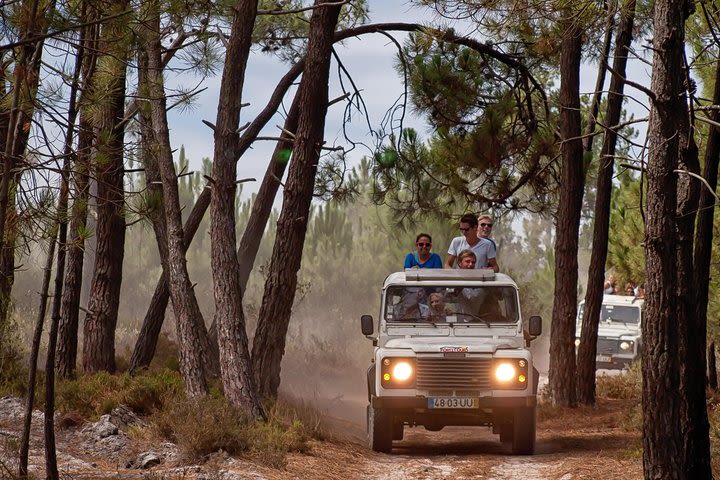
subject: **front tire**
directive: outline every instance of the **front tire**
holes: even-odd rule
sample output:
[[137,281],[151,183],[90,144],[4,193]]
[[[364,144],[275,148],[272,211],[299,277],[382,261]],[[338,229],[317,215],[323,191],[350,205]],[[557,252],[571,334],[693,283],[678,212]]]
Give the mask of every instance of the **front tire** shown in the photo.
[[392,440],[402,440],[404,436],[404,423],[401,421],[394,421],[392,424]]
[[536,411],[535,407],[525,407],[516,409],[513,413],[512,435],[512,453],[516,455],[533,455],[536,443]]
[[373,451],[385,453],[390,453],[392,449],[393,432],[392,415],[386,410],[375,408],[371,405],[367,406],[367,426],[369,446]]

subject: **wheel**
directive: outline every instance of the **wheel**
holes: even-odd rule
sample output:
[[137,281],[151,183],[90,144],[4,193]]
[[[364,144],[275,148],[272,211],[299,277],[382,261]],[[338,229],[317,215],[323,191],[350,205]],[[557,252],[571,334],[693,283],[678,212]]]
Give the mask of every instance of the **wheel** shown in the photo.
[[534,453],[536,438],[536,414],[535,407],[525,407],[516,409],[513,413],[512,436],[512,453],[518,455],[530,455]]
[[371,405],[367,406],[367,429],[368,433],[369,447],[374,451],[386,453],[390,453],[392,448],[393,433],[392,428],[392,417],[387,410],[375,408]]
[[404,435],[404,423],[401,421],[394,421],[392,424],[392,440],[402,440]]

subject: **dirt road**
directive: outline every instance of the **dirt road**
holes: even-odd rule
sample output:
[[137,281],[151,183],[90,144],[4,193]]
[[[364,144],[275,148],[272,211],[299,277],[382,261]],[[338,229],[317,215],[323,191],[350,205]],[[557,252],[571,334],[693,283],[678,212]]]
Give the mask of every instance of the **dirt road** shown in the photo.
[[[448,427],[439,432],[430,432],[420,428],[406,428],[404,441],[395,442],[392,454],[380,454],[367,449],[364,438],[364,426],[338,417],[333,427],[336,433],[333,441],[313,442],[309,453],[289,455],[286,467],[281,469],[268,468],[250,458],[233,458],[219,457],[201,465],[183,465],[175,459],[176,452],[171,444],[155,445],[145,443],[142,439],[131,438],[116,453],[103,448],[101,442],[86,439],[79,430],[58,430],[59,465],[65,479],[114,478],[146,480],[154,479],[203,479],[208,480],[261,479],[274,480],[297,479],[375,479],[379,480],[466,479],[572,480],[577,479],[642,478],[639,434],[625,431],[621,426],[636,401],[600,401],[598,409],[539,409],[537,453],[532,456],[511,456],[507,445],[501,444],[488,428]],[[0,408],[0,461],[8,466],[13,464],[12,450],[17,444],[21,423],[15,412]],[[34,478],[43,477],[42,418],[36,418],[30,460]],[[164,453],[164,461],[148,470],[125,468],[130,460],[147,449]],[[0,478],[12,478],[9,472],[0,466]]]

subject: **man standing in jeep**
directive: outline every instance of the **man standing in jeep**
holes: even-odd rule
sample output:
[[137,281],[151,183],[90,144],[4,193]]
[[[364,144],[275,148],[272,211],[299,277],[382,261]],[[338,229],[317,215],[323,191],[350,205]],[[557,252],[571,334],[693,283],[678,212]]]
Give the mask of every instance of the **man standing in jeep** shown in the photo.
[[454,268],[456,259],[462,251],[468,249],[474,251],[476,258],[476,263],[475,268],[492,268],[495,272],[499,271],[498,265],[496,261],[496,251],[493,242],[487,239],[481,238],[477,235],[478,220],[476,215],[469,213],[462,216],[459,223],[459,229],[463,235],[453,239],[448,250],[448,256],[445,264],[445,268]]

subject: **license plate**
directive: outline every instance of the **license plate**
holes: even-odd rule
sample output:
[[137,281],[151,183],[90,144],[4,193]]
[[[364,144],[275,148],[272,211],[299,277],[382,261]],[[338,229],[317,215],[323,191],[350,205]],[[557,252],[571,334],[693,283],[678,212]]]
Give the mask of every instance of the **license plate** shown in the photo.
[[428,400],[428,407],[431,409],[469,409],[478,408],[478,398],[468,397],[430,397]]
[[596,358],[596,362],[612,363],[612,356],[610,355],[597,355]]

